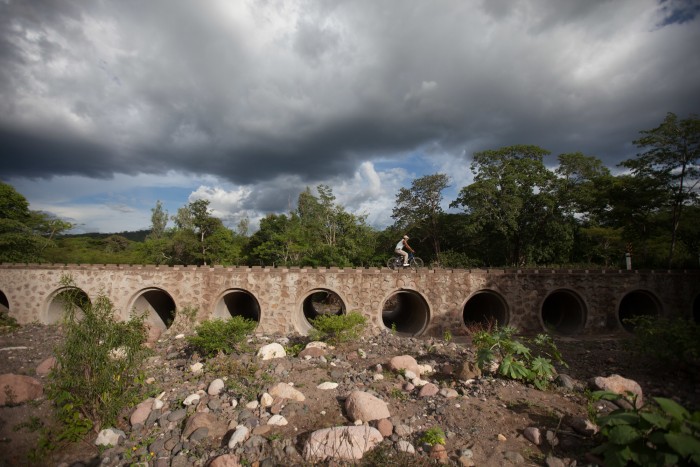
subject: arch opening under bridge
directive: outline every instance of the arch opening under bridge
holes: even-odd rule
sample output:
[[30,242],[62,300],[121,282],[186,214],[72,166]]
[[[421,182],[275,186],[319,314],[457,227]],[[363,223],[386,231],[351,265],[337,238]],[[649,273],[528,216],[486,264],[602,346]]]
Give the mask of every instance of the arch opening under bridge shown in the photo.
[[248,291],[241,289],[230,289],[225,291],[217,302],[213,314],[214,318],[228,319],[237,316],[257,322],[260,322],[260,306],[258,300]]
[[587,310],[585,304],[580,296],[574,291],[567,289],[560,289],[552,292],[547,296],[542,305],[540,316],[544,329],[562,335],[575,335],[580,333],[584,330],[587,318]]
[[503,327],[509,323],[509,311],[508,306],[505,300],[499,293],[489,290],[480,290],[470,297],[463,307],[462,318],[464,325],[468,328],[474,325],[481,325],[496,324]]
[[176,305],[172,297],[165,290],[158,288],[148,288],[138,292],[129,308],[137,313],[146,313],[146,323],[149,327],[163,331],[169,328],[174,322],[176,315]]
[[87,306],[91,306],[91,300],[85,291],[76,287],[62,287],[54,292],[49,298],[46,310],[46,324],[56,324],[61,322],[66,312],[67,306],[74,306],[79,320],[83,311]]
[[641,316],[655,317],[660,316],[662,308],[661,304],[654,294],[646,290],[635,290],[626,294],[622,299],[618,307],[618,319],[619,323],[624,330],[628,332],[634,332],[635,324],[629,321]]
[[385,327],[396,332],[400,335],[409,336],[417,336],[423,333],[429,324],[430,318],[430,309],[428,303],[418,292],[411,290],[401,290],[389,296],[385,301],[382,307],[382,320]]

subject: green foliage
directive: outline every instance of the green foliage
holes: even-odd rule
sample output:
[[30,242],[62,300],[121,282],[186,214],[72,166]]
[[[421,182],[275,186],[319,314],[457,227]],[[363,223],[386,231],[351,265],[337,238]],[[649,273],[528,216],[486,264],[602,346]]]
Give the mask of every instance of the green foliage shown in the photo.
[[195,328],[196,334],[187,337],[188,342],[204,355],[210,356],[222,352],[226,354],[230,354],[239,350],[239,346],[250,333],[253,332],[257,324],[255,321],[244,318],[240,316],[234,316],[229,320],[217,319],[205,321]]
[[0,306],[0,333],[7,333],[20,327],[15,318],[9,315],[9,311]]
[[644,356],[654,359],[665,365],[678,366],[697,366],[700,362],[700,326],[694,322],[681,318],[669,319],[656,316],[640,315],[624,321],[631,326],[634,333],[632,338],[627,342],[630,348]]
[[[682,406],[671,399],[658,397],[653,399],[654,403],[647,403],[642,408],[620,409],[597,419],[604,442],[591,451],[595,454],[602,455],[606,466],[612,467],[634,465],[668,465],[681,466],[700,465],[700,412],[691,413]],[[617,400],[625,397],[611,392],[600,391],[592,394],[595,399]],[[630,406],[636,407],[632,399]]]
[[532,383],[540,390],[546,389],[556,373],[552,360],[566,366],[554,342],[549,335],[539,334],[533,339],[524,339],[518,340],[514,336],[517,330],[512,327],[501,327],[495,326],[491,331],[481,330],[475,332],[472,338],[477,350],[477,363],[483,369],[487,368],[493,362],[498,362],[498,374],[511,379],[523,380]]
[[143,345],[147,335],[144,315],[133,315],[128,322],[118,322],[115,317],[112,304],[105,295],[99,295],[93,303],[84,299],[84,294],[72,285],[71,279],[64,277],[61,283],[68,288],[60,295],[64,301],[65,314],[63,320],[65,338],[55,351],[57,363],[49,376],[47,394],[54,402],[59,420],[63,423],[64,429],[57,439],[75,440],[92,427],[99,431],[100,426],[115,424],[120,411],[137,399],[139,392],[140,368],[149,351]]
[[364,329],[366,322],[366,318],[358,312],[351,312],[347,314],[335,315],[321,315],[314,319],[310,320],[314,328],[310,333],[311,338],[315,340],[322,340],[334,343],[346,342],[357,338]]
[[439,426],[435,426],[425,431],[420,440],[420,442],[433,446],[439,444],[444,445],[446,441],[445,433]]

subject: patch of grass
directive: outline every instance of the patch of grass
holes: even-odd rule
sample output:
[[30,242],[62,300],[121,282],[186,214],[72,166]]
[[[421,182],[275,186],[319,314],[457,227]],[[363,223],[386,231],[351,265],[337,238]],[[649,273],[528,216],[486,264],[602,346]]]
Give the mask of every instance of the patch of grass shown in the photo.
[[630,325],[633,331],[633,336],[628,342],[628,347],[639,354],[653,359],[665,365],[671,365],[675,367],[684,366],[700,366],[700,325],[683,318],[670,319],[659,317],[643,315],[624,320],[626,324]]
[[14,317],[10,316],[8,310],[0,309],[0,333],[8,333],[19,328],[20,326]]
[[227,320],[217,319],[206,321],[197,326],[195,330],[196,334],[187,337],[188,342],[199,351],[202,355],[207,356],[215,355],[220,352],[227,354],[240,351],[242,344],[247,336],[254,330],[257,325],[255,321],[244,318],[240,316],[235,316]]
[[446,437],[444,431],[439,426],[435,426],[425,431],[421,437],[419,442],[427,444],[431,446],[438,444],[444,445],[446,442]]
[[350,341],[358,338],[366,325],[366,318],[358,312],[351,312],[344,315],[321,315],[314,319],[310,320],[313,327],[310,333],[310,339],[326,341],[335,344]]

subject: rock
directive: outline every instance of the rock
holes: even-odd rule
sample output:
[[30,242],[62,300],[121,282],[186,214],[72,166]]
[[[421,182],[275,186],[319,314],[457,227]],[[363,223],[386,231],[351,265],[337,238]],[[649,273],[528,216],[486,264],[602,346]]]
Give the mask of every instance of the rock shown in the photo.
[[523,430],[523,434],[526,439],[532,443],[538,446],[541,444],[541,431],[536,427],[528,427]]
[[317,386],[318,389],[323,390],[330,390],[335,389],[338,387],[338,383],[332,382],[323,382]]
[[435,459],[443,463],[448,460],[448,455],[445,446],[441,444],[436,444],[431,447],[430,452],[430,458]]
[[36,372],[37,376],[43,377],[48,375],[51,370],[56,366],[56,358],[53,356],[51,356],[42,361],[36,368]]
[[227,430],[226,424],[218,419],[215,414],[202,412],[198,412],[189,417],[186,422],[182,434],[184,438],[188,438],[197,430],[203,428],[207,428],[208,431],[207,436],[211,438],[216,438],[223,437]]
[[412,371],[416,376],[420,377],[421,375],[420,367],[417,362],[412,356],[406,355],[402,355],[400,356],[396,356],[390,359],[388,366],[390,370],[394,371],[407,370]]
[[462,364],[458,372],[458,379],[462,381],[466,381],[468,380],[481,378],[482,374],[481,370],[476,363],[469,360],[465,360]]
[[360,426],[345,426],[322,429],[312,433],[304,446],[303,455],[304,459],[310,462],[332,459],[349,460],[360,460],[366,452],[370,450],[383,441],[382,435],[376,429],[365,425]]
[[307,358],[305,357],[314,358],[318,358],[326,355],[326,350],[322,348],[316,347],[311,347],[303,350],[298,354],[299,358]]
[[266,408],[271,407],[274,401],[274,398],[269,394],[270,393],[264,392],[260,399],[260,405],[261,407]]
[[594,389],[608,391],[618,394],[623,395],[627,392],[630,392],[636,396],[635,406],[640,409],[643,405],[643,393],[640,385],[635,380],[628,379],[616,374],[614,374],[608,377],[596,377],[592,379],[591,384]]
[[524,457],[519,453],[514,451],[507,451],[505,452],[504,453],[504,458],[510,462],[510,463],[517,464],[523,464],[525,461]]
[[201,375],[203,372],[203,367],[204,367],[203,363],[199,362],[190,365],[190,371],[195,375]]
[[130,417],[130,423],[132,427],[139,424],[143,425],[148,418],[151,412],[153,404],[153,398],[149,398],[137,405],[136,409],[132,413]]
[[389,419],[382,419],[378,421],[377,425],[377,429],[383,437],[390,437],[393,431],[393,425]]
[[284,348],[281,344],[275,342],[265,345],[258,350],[257,356],[263,360],[269,360],[277,358],[282,358],[286,356],[286,352]]
[[444,388],[439,391],[440,395],[448,399],[458,398],[459,394],[455,389],[449,388]]
[[296,401],[301,402],[305,401],[306,397],[301,392],[289,385],[285,383],[278,383],[268,390],[268,392],[272,397],[287,399]]
[[225,454],[218,456],[213,459],[208,463],[208,467],[240,467],[241,465],[238,460],[238,457],[232,454]]
[[40,381],[29,376],[13,374],[4,374],[0,376],[0,406],[5,406],[21,404],[28,401],[38,399],[43,396],[43,386]]
[[228,442],[228,448],[231,449],[235,448],[236,446],[245,442],[248,438],[250,431],[245,425],[238,425],[235,429]]
[[351,421],[361,420],[365,422],[375,420],[379,420],[385,418],[389,418],[390,414],[386,403],[380,399],[368,393],[360,391],[353,391],[348,397],[345,402],[345,409]]
[[95,445],[100,446],[118,446],[121,440],[125,439],[126,437],[125,433],[121,430],[113,428],[107,428],[100,431],[94,443]]
[[186,406],[195,405],[199,402],[200,398],[200,395],[195,393],[196,394],[191,394],[184,399],[183,404],[184,405]]
[[585,436],[591,437],[598,433],[599,427],[586,418],[578,416],[566,416],[563,422],[575,430],[578,433]]
[[223,379],[219,378],[217,378],[211,382],[207,390],[207,394],[214,396],[218,395],[221,393],[225,386]]
[[427,383],[420,389],[419,393],[419,397],[431,397],[436,395],[439,391],[439,389],[435,384],[431,383]]
[[277,426],[284,426],[288,424],[288,422],[284,416],[280,415],[273,415],[267,422],[268,425]]
[[399,440],[396,446],[398,451],[400,452],[404,452],[410,454],[415,454],[415,449],[413,445],[408,441],[404,440]]

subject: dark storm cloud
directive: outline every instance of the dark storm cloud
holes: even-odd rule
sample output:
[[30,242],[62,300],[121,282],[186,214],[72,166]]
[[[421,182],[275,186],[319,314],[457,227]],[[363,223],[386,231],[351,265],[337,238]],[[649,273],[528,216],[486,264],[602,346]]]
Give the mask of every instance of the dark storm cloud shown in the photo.
[[[0,152],[5,177],[48,177],[67,173],[106,178],[113,174],[177,172],[219,176],[240,185],[286,178],[305,183],[332,177],[350,176],[363,161],[410,152],[428,146],[459,158],[465,153],[512,144],[537,144],[557,154],[578,151],[598,156],[612,166],[635,152],[631,144],[641,130],[655,127],[669,110],[683,116],[697,111],[700,98],[700,36],[695,9],[690,2],[533,0],[520,2],[490,1],[456,1],[252,2],[125,1],[89,2],[17,0],[0,4]],[[274,197],[260,194],[258,207],[270,205]]]

